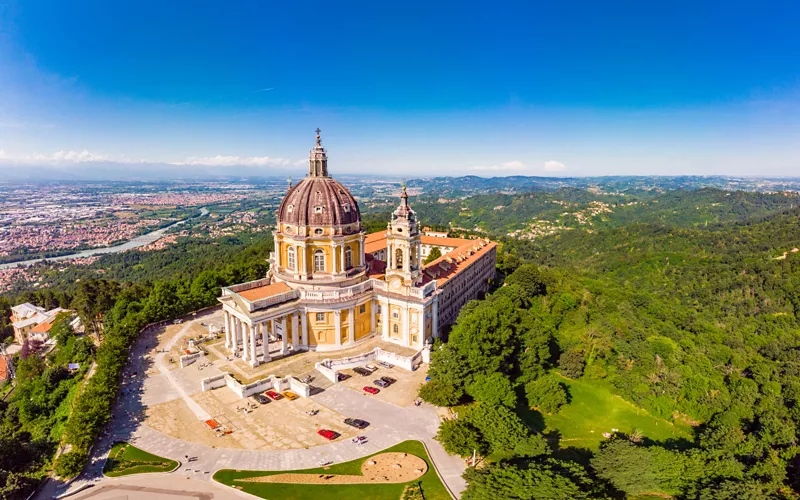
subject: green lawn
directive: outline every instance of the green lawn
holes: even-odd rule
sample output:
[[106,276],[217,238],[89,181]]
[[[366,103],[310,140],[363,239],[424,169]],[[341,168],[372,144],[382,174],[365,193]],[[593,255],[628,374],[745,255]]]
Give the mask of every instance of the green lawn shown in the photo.
[[[692,429],[687,425],[675,424],[651,415],[644,410],[614,394],[608,385],[600,381],[574,380],[560,377],[561,381],[569,388],[571,402],[554,415],[544,415],[545,433],[555,430],[560,433],[560,448],[583,448],[595,451],[604,439],[602,434],[615,428],[624,433],[629,433],[634,429],[640,430],[646,438],[655,441],[665,441],[669,439],[692,439]],[[529,420],[539,419],[541,428],[541,415],[530,410]]]
[[168,472],[178,467],[178,462],[153,455],[124,442],[119,442],[113,446],[103,470],[104,475],[111,477],[115,477],[143,473]]
[[[237,479],[285,473],[305,473],[313,475],[324,474],[361,475],[361,464],[370,457],[365,457],[360,459],[333,465],[326,469],[318,468],[294,471],[238,471],[230,469],[223,469],[215,473],[214,480],[226,485],[231,486],[256,496],[273,500],[302,500],[306,499],[323,500],[334,500],[354,498],[361,500],[398,500],[403,492],[405,485],[411,483],[381,484],[333,485],[317,484],[310,485],[293,484],[236,482]],[[418,441],[406,441],[380,452],[403,452],[415,455],[425,460],[429,466],[427,472],[413,483],[421,483],[425,500],[451,500],[450,495],[440,480],[422,444]]]

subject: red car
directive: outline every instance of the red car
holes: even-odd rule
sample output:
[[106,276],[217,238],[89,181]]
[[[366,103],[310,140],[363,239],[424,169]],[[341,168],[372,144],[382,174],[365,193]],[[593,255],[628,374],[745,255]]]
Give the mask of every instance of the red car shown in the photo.
[[362,389],[366,392],[374,395],[379,393],[381,391],[375,387],[367,386]]
[[284,396],[274,391],[266,391],[264,394],[273,400],[277,401],[278,400],[283,399]]
[[322,429],[318,431],[319,435],[331,441],[336,439],[341,436],[340,435],[340,434],[334,431],[326,429]]

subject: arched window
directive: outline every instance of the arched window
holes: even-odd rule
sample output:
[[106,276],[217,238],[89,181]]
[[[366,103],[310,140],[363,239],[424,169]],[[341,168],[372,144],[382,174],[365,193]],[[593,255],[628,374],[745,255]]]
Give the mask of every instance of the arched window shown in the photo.
[[288,269],[295,270],[296,270],[296,261],[295,248],[293,247],[289,247],[287,253],[287,265]]
[[393,325],[393,333],[397,334],[398,332],[399,334],[399,329],[398,325],[394,324],[396,325]]
[[403,253],[402,249],[398,248],[395,253],[395,265],[396,269],[402,269],[403,267]]
[[348,269],[353,267],[352,253],[351,246],[350,248],[349,246],[345,248],[345,268]]
[[314,253],[314,272],[325,272],[325,257],[324,253],[321,249],[317,249]]

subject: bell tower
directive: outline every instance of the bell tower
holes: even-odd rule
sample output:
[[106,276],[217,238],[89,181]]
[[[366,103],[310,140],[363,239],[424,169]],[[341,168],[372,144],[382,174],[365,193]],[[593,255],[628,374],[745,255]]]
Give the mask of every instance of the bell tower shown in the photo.
[[400,205],[393,213],[387,228],[387,257],[386,280],[391,290],[397,292],[401,286],[409,287],[419,283],[421,276],[421,244],[420,233],[415,213],[408,204],[408,197],[405,186],[403,186]]

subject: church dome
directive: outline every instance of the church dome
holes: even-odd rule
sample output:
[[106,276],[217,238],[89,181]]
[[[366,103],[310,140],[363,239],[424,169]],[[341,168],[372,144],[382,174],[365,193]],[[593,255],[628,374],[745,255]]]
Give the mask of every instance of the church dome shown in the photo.
[[279,207],[278,216],[278,223],[300,226],[333,226],[354,224],[360,222],[360,214],[357,202],[346,188],[328,175],[327,166],[327,153],[321,144],[319,129],[317,129],[316,144],[310,154],[310,162],[309,175],[296,185],[290,188]]

